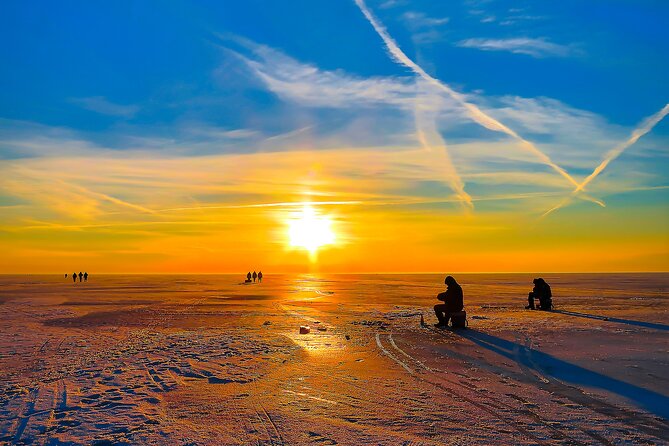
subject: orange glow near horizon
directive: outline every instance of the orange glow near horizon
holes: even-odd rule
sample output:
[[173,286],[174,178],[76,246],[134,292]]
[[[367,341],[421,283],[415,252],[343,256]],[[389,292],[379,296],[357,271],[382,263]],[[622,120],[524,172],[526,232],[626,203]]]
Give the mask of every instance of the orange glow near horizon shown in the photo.
[[[391,158],[378,150],[298,150],[278,153],[214,155],[188,159],[167,157],[117,156],[30,158],[0,164],[0,192],[21,198],[15,204],[0,208],[0,273],[48,273],[86,270],[90,273],[230,273],[261,269],[265,272],[408,272],[643,271],[667,271],[669,266],[666,210],[644,201],[602,208],[578,203],[539,222],[535,218],[564,191],[555,196],[542,192],[517,194],[493,193],[473,195],[474,210],[463,209],[460,197],[450,194],[443,169],[420,149],[396,149]],[[547,188],[554,177],[548,173],[526,177],[527,182],[545,181]],[[600,194],[617,185],[604,182]],[[636,193],[660,195],[664,189]]]

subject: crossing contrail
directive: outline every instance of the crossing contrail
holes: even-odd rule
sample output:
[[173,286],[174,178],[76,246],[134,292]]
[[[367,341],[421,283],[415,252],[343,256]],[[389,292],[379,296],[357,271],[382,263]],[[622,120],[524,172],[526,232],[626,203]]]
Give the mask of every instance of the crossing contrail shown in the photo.
[[575,189],[574,193],[581,191],[603,171],[608,165],[611,162],[619,156],[628,148],[634,144],[643,136],[653,129],[669,112],[669,104],[666,104],[662,109],[644,121],[641,126],[633,131],[629,139],[610,150],[604,159],[586,179]]
[[447,182],[456,195],[467,208],[473,208],[473,202],[471,196],[464,190],[464,183],[459,175],[455,166],[452,161],[445,142],[443,138],[436,128],[436,123],[434,117],[428,122],[418,102],[417,102],[414,110],[415,114],[417,137],[424,149],[439,157],[439,164],[445,171],[447,178]]
[[541,216],[544,217],[566,205],[580,192],[584,191],[585,187],[590,183],[614,160],[618,157],[628,148],[634,144],[642,137],[649,132],[665,117],[669,114],[669,104],[666,104],[663,108],[648,118],[636,129],[632,133],[629,138],[612,149],[606,154],[603,160],[584,181],[577,185],[570,195],[564,199],[557,205],[546,212]]
[[523,138],[510,128],[484,112],[475,105],[467,102],[463,95],[454,90],[450,87],[427,73],[404,53],[387,31],[381,22],[370,11],[363,0],[354,0],[363,14],[383,41],[391,57],[401,64],[407,67],[420,77],[444,92],[458,102],[467,112],[470,118],[482,126],[490,130],[503,133],[517,140],[524,149],[532,153],[545,164],[550,167],[577,188],[579,183],[566,171],[551,160],[551,158],[539,149],[532,143]]

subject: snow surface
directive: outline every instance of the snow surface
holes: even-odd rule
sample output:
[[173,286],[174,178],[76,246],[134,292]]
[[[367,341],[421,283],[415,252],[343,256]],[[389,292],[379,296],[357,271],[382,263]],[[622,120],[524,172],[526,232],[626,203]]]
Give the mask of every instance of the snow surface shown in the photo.
[[[265,276],[263,284],[241,285],[238,276],[93,276],[84,284],[53,276],[0,276],[0,444],[175,444],[180,445],[385,444],[667,444],[669,440],[669,274],[545,275],[554,292],[555,312],[523,310],[533,275],[456,275],[464,290],[470,329],[455,331],[420,328],[420,313],[431,326],[436,294],[444,289],[442,275],[397,275]],[[301,324],[319,328],[300,335]]]

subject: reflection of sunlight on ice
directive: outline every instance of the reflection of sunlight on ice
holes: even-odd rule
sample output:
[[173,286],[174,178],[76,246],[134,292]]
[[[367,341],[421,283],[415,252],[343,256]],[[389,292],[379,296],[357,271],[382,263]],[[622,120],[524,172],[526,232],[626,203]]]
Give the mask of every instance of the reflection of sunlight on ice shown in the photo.
[[290,339],[307,353],[314,356],[329,355],[335,355],[343,352],[346,346],[343,336],[337,335],[331,333],[319,331],[312,324],[311,329],[311,333],[307,334],[300,334],[297,329],[293,332],[283,333],[286,337]]
[[[310,355],[335,354],[344,350],[346,345],[343,335],[333,332],[333,327],[319,320],[323,306],[331,303],[330,297],[334,295],[334,291],[326,290],[322,288],[328,285],[330,281],[311,274],[298,276],[293,282],[290,294],[286,295],[283,303],[277,304],[277,308],[287,316],[291,316],[295,321],[294,330],[282,333]],[[300,324],[310,326],[310,334],[304,334],[299,333]],[[319,327],[326,330],[318,330]]]
[[[327,285],[328,281],[313,275],[304,275],[295,280],[292,293],[298,295],[300,301],[311,301],[318,300],[322,298],[334,295],[335,292],[323,288]],[[291,296],[291,301],[295,297]]]

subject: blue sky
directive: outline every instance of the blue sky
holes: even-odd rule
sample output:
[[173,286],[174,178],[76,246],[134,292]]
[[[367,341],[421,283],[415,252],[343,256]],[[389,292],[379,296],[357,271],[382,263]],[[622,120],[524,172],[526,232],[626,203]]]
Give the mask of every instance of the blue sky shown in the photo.
[[[93,2],[3,2],[0,26],[2,72],[0,80],[5,87],[0,94],[1,117],[94,132],[108,131],[122,119],[125,124],[160,126],[191,117],[233,127],[239,124],[236,103],[259,107],[274,101],[248,85],[248,90],[231,92],[215,72],[225,67],[219,46],[226,46],[218,36],[242,37],[324,70],[341,70],[356,76],[411,76],[387,57],[380,41],[353,2],[262,2],[116,2],[104,4]],[[634,125],[644,116],[661,107],[669,92],[669,61],[668,3],[660,1],[528,2],[486,1],[439,2],[371,2],[371,6],[404,50],[427,67],[429,72],[466,92],[479,91],[492,96],[549,97],[602,116],[620,125]],[[100,98],[100,102],[129,106],[126,112],[85,105],[82,98]],[[191,99],[214,96],[226,104],[192,104]]]
[[[363,3],[404,54],[427,74],[423,77],[400,61],[355,1],[263,1],[57,2],[4,1],[0,7],[0,130],[0,163],[6,179],[0,182],[0,203],[12,228],[38,221],[67,222],[101,215],[94,213],[73,213],[40,197],[56,183],[74,195],[83,185],[96,212],[107,206],[154,210],[157,193],[143,193],[140,176],[120,185],[117,172],[98,172],[96,178],[78,178],[74,172],[54,172],[54,163],[85,159],[99,161],[124,159],[128,169],[140,162],[175,163],[195,172],[203,158],[312,151],[345,153],[325,169],[343,185],[365,177],[361,164],[378,163],[374,199],[430,201],[420,206],[452,212],[468,208],[485,215],[515,215],[520,221],[538,218],[565,197],[564,213],[604,212],[601,207],[643,205],[648,216],[669,223],[667,184],[669,124],[661,119],[612,159],[580,195],[568,196],[573,186],[583,180],[648,118],[659,112],[669,100],[669,3],[662,1],[530,1],[468,0],[448,1],[370,0]],[[214,194],[200,189],[177,194],[167,188],[158,192],[174,197],[169,207],[192,201],[207,205],[271,201],[278,198],[241,188]],[[40,183],[25,172],[40,172],[53,177],[50,184]],[[275,178],[269,186],[288,194],[289,184]],[[343,197],[360,185],[344,190],[318,192]],[[468,106],[476,107],[486,118],[473,118]],[[666,233],[654,228],[662,237],[662,249],[669,249]],[[245,182],[244,178],[220,178],[223,183]],[[523,140],[534,145],[539,154],[523,146]],[[514,196],[510,202],[489,197]],[[438,164],[441,174],[429,170]],[[423,148],[429,154],[411,152]]]

